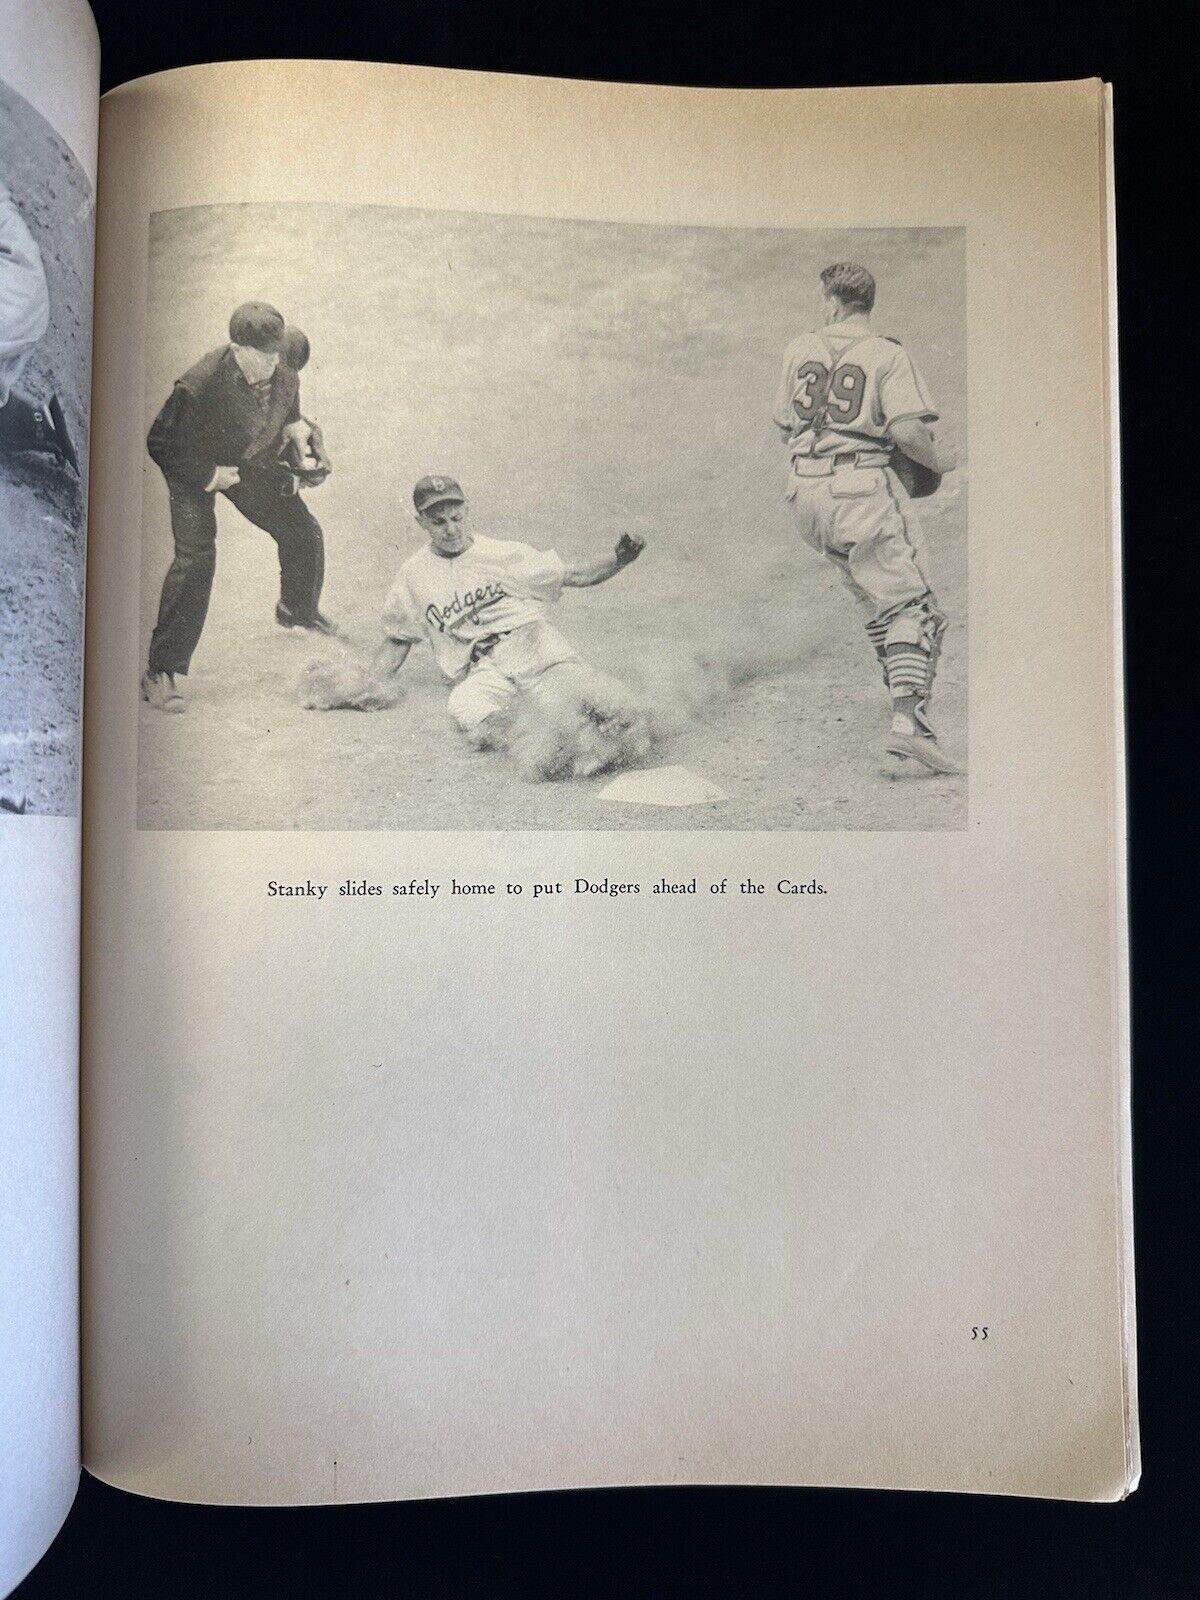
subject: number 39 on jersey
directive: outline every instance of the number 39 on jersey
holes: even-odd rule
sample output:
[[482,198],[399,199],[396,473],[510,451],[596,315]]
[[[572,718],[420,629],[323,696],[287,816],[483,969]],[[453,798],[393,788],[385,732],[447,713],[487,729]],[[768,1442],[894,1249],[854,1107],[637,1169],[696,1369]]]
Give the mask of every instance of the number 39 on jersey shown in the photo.
[[821,454],[845,448],[845,438],[886,441],[891,424],[904,418],[917,418],[931,424],[938,414],[907,351],[894,340],[878,334],[853,331],[841,336],[833,328],[800,336],[788,349],[774,419],[803,454]]
[[848,426],[859,416],[866,387],[866,375],[862,367],[855,364],[838,365],[830,382],[830,368],[818,360],[807,360],[797,369],[792,407],[797,420],[811,423],[824,406],[831,422]]

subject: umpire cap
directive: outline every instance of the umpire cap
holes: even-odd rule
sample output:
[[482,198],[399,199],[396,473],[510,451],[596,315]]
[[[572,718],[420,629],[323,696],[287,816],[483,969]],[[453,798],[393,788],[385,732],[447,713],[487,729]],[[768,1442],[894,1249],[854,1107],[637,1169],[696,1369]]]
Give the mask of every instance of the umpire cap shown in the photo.
[[414,486],[413,499],[416,512],[422,513],[434,505],[451,502],[458,503],[465,503],[465,496],[458,482],[452,477],[434,474],[423,477]]
[[286,324],[281,313],[271,305],[261,302],[248,302],[238,307],[231,316],[229,327],[229,337],[233,343],[254,348],[265,353],[277,353],[281,348]]

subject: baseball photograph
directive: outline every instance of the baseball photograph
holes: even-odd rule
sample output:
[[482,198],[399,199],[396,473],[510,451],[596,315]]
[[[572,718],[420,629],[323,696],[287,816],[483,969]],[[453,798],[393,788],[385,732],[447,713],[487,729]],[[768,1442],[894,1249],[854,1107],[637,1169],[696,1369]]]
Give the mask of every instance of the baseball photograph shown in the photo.
[[764,229],[661,226],[351,206],[239,204],[157,212],[150,228],[139,664],[138,825],[147,830],[942,830],[967,825],[967,500],[965,242],[962,229]]
[[86,483],[84,479],[90,374],[93,196],[89,180],[65,142],[25,99],[0,80],[0,812],[74,816],[78,808]]

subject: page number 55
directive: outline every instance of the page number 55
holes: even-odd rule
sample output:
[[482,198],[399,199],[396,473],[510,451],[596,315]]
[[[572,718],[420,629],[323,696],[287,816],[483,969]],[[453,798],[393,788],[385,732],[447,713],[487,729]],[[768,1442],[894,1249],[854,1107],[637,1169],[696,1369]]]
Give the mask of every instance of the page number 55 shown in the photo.
[[989,1336],[989,1326],[981,1325],[971,1327],[971,1339],[983,1341],[987,1340]]

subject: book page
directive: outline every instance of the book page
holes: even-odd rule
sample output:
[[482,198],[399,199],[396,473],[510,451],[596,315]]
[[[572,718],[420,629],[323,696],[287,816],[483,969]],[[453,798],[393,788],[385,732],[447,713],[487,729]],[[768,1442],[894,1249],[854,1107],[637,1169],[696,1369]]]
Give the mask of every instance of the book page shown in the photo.
[[288,1504],[613,1484],[794,1482],[1118,1499],[1138,1477],[1128,1243],[1122,841],[1111,421],[1108,136],[1103,88],[1092,84],[782,93],[647,89],[333,63],[254,63],[189,70],[124,86],[102,105],[96,509],[90,582],[85,1018],[85,1463],[107,1481],[159,1496]]
[[7,1593],[50,1543],[73,1497],[79,1469],[77,1081],[79,980],[81,679],[99,62],[95,26],[84,0],[0,0],[0,1039],[0,1162],[5,1198],[0,1211],[0,1593]]

